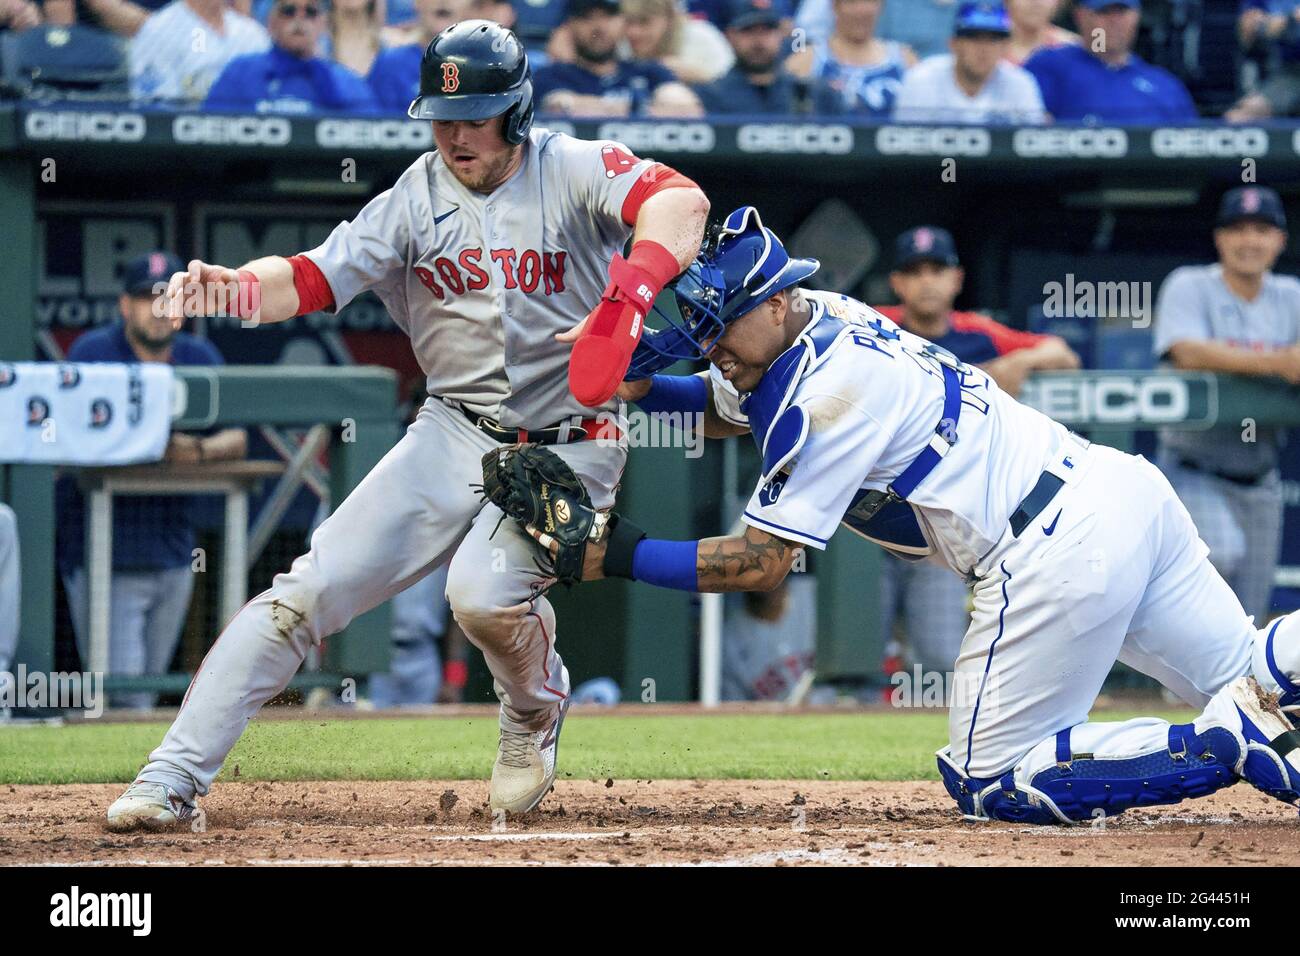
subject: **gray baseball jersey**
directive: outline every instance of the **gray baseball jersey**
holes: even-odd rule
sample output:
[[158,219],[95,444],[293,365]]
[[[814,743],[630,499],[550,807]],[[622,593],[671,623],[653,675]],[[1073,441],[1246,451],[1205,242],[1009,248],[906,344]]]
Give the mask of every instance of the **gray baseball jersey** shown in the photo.
[[[1281,348],[1300,341],[1300,281],[1293,277],[1267,274],[1260,295],[1250,303],[1232,293],[1223,280],[1221,265],[1180,267],[1165,279],[1157,299],[1154,346],[1158,359],[1180,340],[1216,340],[1240,347],[1262,350]],[[1205,469],[1244,476],[1258,476],[1276,466],[1282,432],[1274,428],[1258,428],[1255,443],[1242,442],[1241,427],[1235,424],[1206,431],[1188,432],[1165,430],[1160,433],[1161,448],[1178,458],[1192,460]]]
[[569,329],[596,305],[607,282],[607,265],[629,238],[632,227],[621,219],[625,199],[650,162],[637,160],[616,143],[581,140],[534,127],[526,144],[522,166],[511,179],[487,196],[469,190],[454,177],[436,151],[424,154],[350,222],[341,223],[320,247],[305,253],[326,276],[338,310],[363,291],[373,290],[412,343],[432,395],[457,401],[510,427],[540,428],[572,415],[591,415],[567,391],[567,364],[572,346],[554,340],[555,333]]

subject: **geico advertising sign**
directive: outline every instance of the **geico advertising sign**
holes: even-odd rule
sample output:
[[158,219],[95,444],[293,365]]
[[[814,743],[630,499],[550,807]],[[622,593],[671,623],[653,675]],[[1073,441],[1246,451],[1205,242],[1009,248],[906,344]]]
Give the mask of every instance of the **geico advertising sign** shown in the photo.
[[1213,425],[1210,396],[1211,380],[1154,374],[1040,374],[1026,383],[1021,400],[1063,424],[1084,426],[1129,425],[1142,427],[1200,422]]

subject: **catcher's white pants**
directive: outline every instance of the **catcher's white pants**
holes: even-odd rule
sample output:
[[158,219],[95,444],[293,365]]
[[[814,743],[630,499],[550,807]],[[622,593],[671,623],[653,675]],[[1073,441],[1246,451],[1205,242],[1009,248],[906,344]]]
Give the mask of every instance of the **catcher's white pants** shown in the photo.
[[[1095,444],[1082,454],[1072,452],[1076,470],[1048,506],[1016,539],[1008,532],[976,569],[973,619],[958,656],[949,726],[952,761],[967,777],[986,778],[1002,774],[1039,744],[1070,727],[1077,752],[1098,748],[1113,756],[1139,755],[1166,746],[1168,724],[1154,719],[1083,726],[1106,677],[1116,659],[1156,679],[1188,703],[1202,708],[1225,683],[1252,673],[1270,690],[1278,689],[1262,660],[1262,638],[1231,589],[1214,569],[1190,517],[1164,476],[1146,460]],[[1280,649],[1292,674],[1300,670],[1300,627],[1288,628],[1287,646]]]
[[[556,649],[555,615],[548,600],[532,597],[542,578],[534,562],[533,542],[510,520],[499,522],[501,510],[483,502],[471,485],[481,485],[481,455],[499,445],[440,400],[429,399],[402,439],[314,533],[310,550],[233,618],[199,667],[177,718],[137,779],[168,784],[184,796],[206,793],[229,751],[260,706],[283,690],[313,644],[341,630],[354,618],[395,595],[450,559],[446,596],[468,639],[482,650],[502,704],[501,725],[511,730],[537,730],[546,726],[569,691],[568,674]],[[553,447],[585,482],[597,507],[610,506],[626,459],[626,448],[612,443],[589,441]]]

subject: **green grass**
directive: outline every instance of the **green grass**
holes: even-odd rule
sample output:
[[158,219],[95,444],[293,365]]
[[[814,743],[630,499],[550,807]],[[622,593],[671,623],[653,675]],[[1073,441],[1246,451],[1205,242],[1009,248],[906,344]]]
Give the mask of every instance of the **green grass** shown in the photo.
[[[944,712],[817,714],[679,715],[613,716],[587,712],[571,714],[564,728],[560,773],[573,778],[659,779],[680,778],[911,780],[936,778],[933,753],[947,738]],[[240,780],[387,779],[392,780],[487,778],[495,752],[496,718],[311,719],[254,721],[231,754],[220,779],[231,780],[237,765]],[[129,782],[167,729],[165,724],[87,723],[62,727],[0,727],[0,783],[29,784]],[[1189,715],[1183,711],[1162,717],[1186,721]],[[1131,715],[1106,713],[1106,720],[1121,720]]]

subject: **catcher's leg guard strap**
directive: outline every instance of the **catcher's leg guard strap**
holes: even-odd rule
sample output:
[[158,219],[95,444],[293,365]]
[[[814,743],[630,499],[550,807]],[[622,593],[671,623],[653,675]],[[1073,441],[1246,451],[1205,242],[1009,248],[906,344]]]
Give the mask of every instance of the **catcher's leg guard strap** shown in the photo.
[[[1014,770],[993,779],[966,778],[944,752],[939,753],[939,768],[947,788],[966,815],[975,818],[1030,823],[1085,822],[1102,815],[1115,816],[1132,807],[1179,803],[1186,798],[1203,796],[1236,782],[1242,751],[1239,737],[1224,727],[1211,727],[1199,733],[1192,724],[1169,725],[1166,746],[1135,756],[1097,759],[1092,753],[1076,753],[1071,746],[1071,729],[1063,730],[1034,749]],[[1043,767],[1053,756],[1054,763]]]

